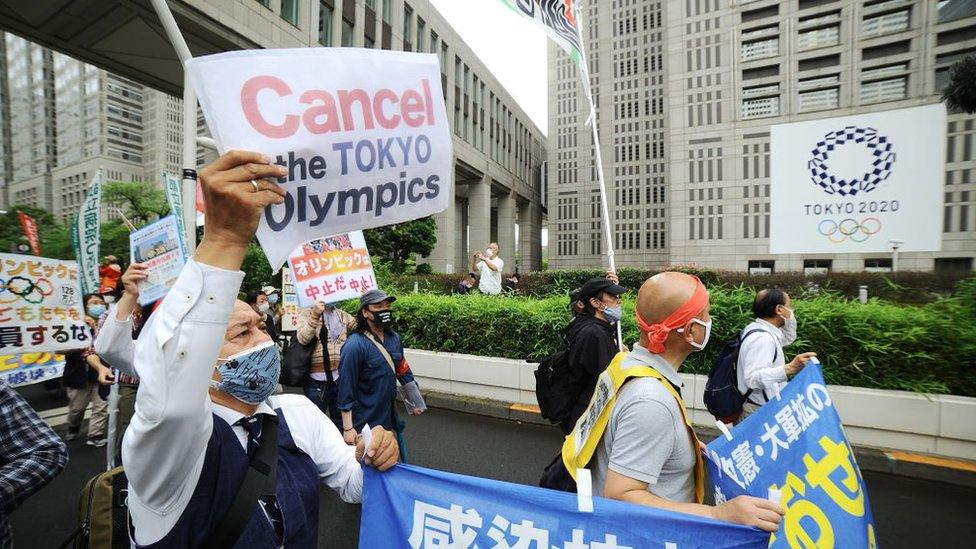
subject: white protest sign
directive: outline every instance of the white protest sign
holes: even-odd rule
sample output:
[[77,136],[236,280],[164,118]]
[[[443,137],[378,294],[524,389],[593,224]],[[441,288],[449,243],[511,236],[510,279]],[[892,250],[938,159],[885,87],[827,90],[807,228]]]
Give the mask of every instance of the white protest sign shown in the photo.
[[349,233],[343,233],[305,243],[294,250],[288,259],[299,307],[311,307],[318,301],[330,303],[359,298],[361,294],[378,286],[362,230]]
[[277,270],[296,247],[315,238],[421,218],[448,208],[453,167],[451,135],[441,88],[439,62],[434,54],[341,48],[307,48],[276,50],[245,50],[195,58],[186,63],[203,111],[219,151],[246,150],[261,152],[288,169],[288,175],[277,180],[288,193],[283,204],[267,207],[256,234],[273,268]]
[[281,288],[282,292],[282,314],[280,322],[280,327],[281,331],[286,332],[296,331],[297,329],[300,316],[300,311],[293,276],[289,267],[285,267],[281,269],[282,279],[282,284]]
[[870,253],[891,251],[891,240],[900,241],[901,251],[933,251],[941,249],[943,182],[945,177],[946,110],[939,104],[859,115],[822,119],[771,126],[770,253]]
[[87,348],[91,343],[91,331],[86,325],[77,262],[22,255],[0,253],[0,355],[46,352]]

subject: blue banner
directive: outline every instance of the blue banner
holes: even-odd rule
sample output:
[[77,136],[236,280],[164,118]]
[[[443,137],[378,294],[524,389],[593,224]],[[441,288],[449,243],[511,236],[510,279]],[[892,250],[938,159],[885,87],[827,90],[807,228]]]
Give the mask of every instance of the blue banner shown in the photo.
[[769,534],[748,527],[596,497],[591,514],[578,511],[576,495],[557,491],[436,471],[408,465],[398,465],[384,474],[366,467],[359,547],[363,548],[460,549],[624,549],[651,548],[672,549],[706,548],[766,548]]
[[813,547],[874,548],[876,544],[873,519],[864,482],[836,411],[833,406],[819,365],[809,364],[776,396],[732,430],[732,441],[723,436],[708,444],[706,461],[717,503],[743,494],[766,498],[772,490],[780,492],[780,502],[786,513],[781,529],[770,539],[770,547]]

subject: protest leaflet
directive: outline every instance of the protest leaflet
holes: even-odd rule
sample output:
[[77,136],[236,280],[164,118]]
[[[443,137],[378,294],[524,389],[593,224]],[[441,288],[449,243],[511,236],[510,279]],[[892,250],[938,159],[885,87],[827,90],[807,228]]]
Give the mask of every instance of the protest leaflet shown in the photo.
[[282,268],[282,315],[280,323],[280,331],[285,332],[296,331],[298,326],[300,311],[293,277],[289,267]]
[[185,246],[181,243],[183,236],[179,231],[179,226],[175,216],[169,215],[130,234],[131,262],[146,263],[148,270],[148,278],[140,284],[139,304],[144,305],[154,302],[163,297],[174,284],[186,262]]
[[367,466],[364,470],[363,500],[359,546],[365,548],[377,547],[422,549],[451,548],[602,549],[675,548],[765,548],[769,539],[768,533],[740,525],[597,497],[593,498],[593,512],[579,511],[575,494],[431,470],[409,465],[400,464],[383,474]]
[[329,303],[358,298],[362,293],[378,286],[362,230],[335,235],[307,242],[294,250],[288,260],[294,280],[299,307],[311,307],[317,301]]
[[346,48],[306,48],[270,50],[245,50],[198,57],[186,63],[210,129],[220,151],[239,150],[260,152],[289,171],[279,182],[287,193],[283,203],[267,207],[256,234],[275,272],[296,247],[315,238],[412,220],[446,210],[452,195],[453,167],[452,139],[442,91],[439,62],[435,54]]
[[0,382],[13,387],[32,384],[60,377],[62,376],[65,364],[65,355],[46,352],[39,353],[26,353],[15,355],[0,355]]
[[10,354],[78,349],[87,347],[91,341],[91,333],[85,323],[77,262],[13,254],[0,254],[0,354]]
[[716,504],[743,494],[766,498],[771,491],[780,493],[780,503],[786,512],[780,531],[771,537],[770,547],[819,547],[874,548],[876,544],[873,518],[864,482],[830,397],[819,365],[809,364],[779,394],[733,429],[733,438],[719,437],[708,445],[706,461],[714,488]]

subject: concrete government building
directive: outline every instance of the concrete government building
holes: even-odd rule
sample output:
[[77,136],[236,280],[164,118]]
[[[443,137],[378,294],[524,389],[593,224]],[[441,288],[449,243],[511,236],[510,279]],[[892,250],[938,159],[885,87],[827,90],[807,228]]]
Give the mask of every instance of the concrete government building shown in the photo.
[[[601,0],[586,3],[586,47],[599,115],[603,155],[618,265],[658,268],[673,264],[756,272],[890,270],[891,254],[769,255],[770,125],[937,103],[952,63],[976,52],[976,0]],[[552,100],[549,113],[549,267],[561,268],[605,265],[599,195],[589,128],[582,126],[587,108],[575,66],[562,51],[550,44],[548,77]],[[941,252],[900,254],[900,270],[971,270],[976,256],[976,116],[949,113]]]
[[[455,164],[452,207],[437,215],[437,246],[427,261],[440,272],[466,272],[472,254],[497,240],[507,271],[540,269],[542,258],[541,236],[545,215],[542,171],[546,158],[545,137],[472,51],[427,0],[172,0],[168,1],[194,55],[246,48],[277,48],[323,46],[345,46],[423,52],[437,55],[441,65],[441,81],[453,132]],[[178,95],[182,87],[182,70],[147,0],[79,0],[38,4],[35,0],[12,0],[6,3],[14,13],[0,13],[0,27],[123,76],[108,76],[98,90],[115,97],[118,87],[130,93],[152,88]],[[30,177],[48,177],[47,188],[54,201],[67,201],[77,211],[73,193],[84,190],[85,181],[61,181],[53,167],[43,168]],[[33,201],[21,190],[44,188],[22,183],[22,178],[10,173],[8,205]],[[153,146],[143,143],[142,151],[168,151],[173,136],[163,132]],[[50,50],[39,56],[58,76],[57,59],[52,60]],[[26,124],[15,119],[9,127],[22,127]],[[21,56],[11,56],[8,50],[7,58],[18,64]],[[119,136],[111,133],[106,139],[113,144]]]

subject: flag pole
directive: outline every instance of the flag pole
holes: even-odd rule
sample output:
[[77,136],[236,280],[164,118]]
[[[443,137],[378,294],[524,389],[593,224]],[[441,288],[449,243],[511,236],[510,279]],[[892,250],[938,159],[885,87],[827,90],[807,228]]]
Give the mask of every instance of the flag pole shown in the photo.
[[[606,240],[606,253],[610,270],[616,273],[615,256],[612,230],[610,221],[607,192],[606,188],[597,119],[596,106],[593,101],[591,83],[583,33],[583,26],[582,11],[579,3],[575,3],[574,10],[577,23],[576,27],[580,50],[581,61],[580,68],[583,78],[583,86],[590,111],[586,123],[591,126],[597,172],[601,201],[603,222]],[[617,328],[618,344],[623,345],[621,322],[617,321]]]
[[196,160],[197,134],[197,97],[184,63],[192,58],[189,48],[170,10],[166,0],[151,0],[152,5],[159,18],[168,38],[175,50],[180,61],[184,68],[183,108],[182,194],[185,240],[188,251],[191,255],[196,247],[196,187],[197,183]]

